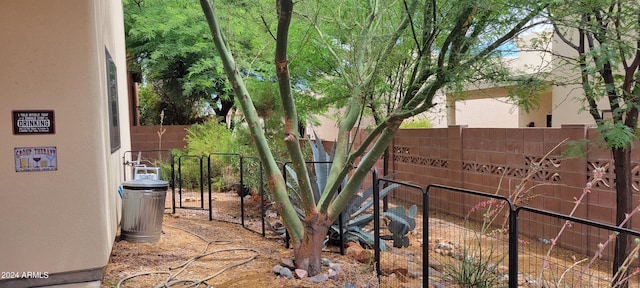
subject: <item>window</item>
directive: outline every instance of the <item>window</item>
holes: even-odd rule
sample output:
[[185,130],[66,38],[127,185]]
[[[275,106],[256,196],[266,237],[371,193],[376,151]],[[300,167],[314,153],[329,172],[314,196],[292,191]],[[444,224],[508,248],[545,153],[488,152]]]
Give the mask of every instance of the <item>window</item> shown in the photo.
[[112,59],[108,51],[109,50],[105,50],[106,58],[107,80],[107,89],[109,120],[110,145],[112,153],[118,150],[121,145],[120,134],[118,101],[117,78],[117,73],[115,64]]

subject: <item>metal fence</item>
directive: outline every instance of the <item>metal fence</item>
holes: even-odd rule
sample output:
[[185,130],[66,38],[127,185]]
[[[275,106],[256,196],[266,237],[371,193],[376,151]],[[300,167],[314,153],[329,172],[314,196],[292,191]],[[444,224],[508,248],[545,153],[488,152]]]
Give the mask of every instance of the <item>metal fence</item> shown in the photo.
[[[517,221],[518,238],[513,249],[518,251],[518,270],[520,274],[538,276],[520,280],[538,285],[545,285],[581,287],[625,287],[625,283],[630,287],[640,287],[639,265],[637,261],[640,244],[640,232],[633,230],[596,222],[538,209],[527,207],[518,207],[515,212]],[[619,236],[629,239],[628,244],[632,252],[628,256],[627,272],[612,276],[613,267],[612,263],[615,241]],[[534,235],[533,237],[519,236],[524,235]]]
[[[557,213],[529,207],[516,207],[504,196],[440,185],[421,186],[385,178],[378,179],[373,172],[374,263],[377,275],[389,275],[384,286],[401,287],[414,285],[424,287],[437,282],[444,285],[458,281],[473,281],[472,275],[492,278],[497,285],[512,287],[528,286],[537,287],[591,287],[614,286],[622,281],[633,287],[640,287],[640,271],[637,256],[640,249],[640,240],[628,241],[631,251],[625,273],[612,276],[612,260],[616,238],[640,239],[640,232]],[[212,153],[206,156],[196,155],[174,155],[168,150],[125,151],[123,158],[125,169],[123,180],[127,180],[129,172],[134,178],[136,168],[145,165],[159,168],[159,179],[169,181],[172,191],[171,206],[173,214],[178,209],[208,211],[209,219],[236,223],[251,231],[265,235],[265,213],[268,200],[265,195],[263,166],[258,158],[232,154]],[[231,203],[215,203],[214,188],[220,192],[237,193],[239,200]],[[308,162],[310,171],[326,168],[329,162]],[[339,217],[339,247],[344,248],[343,227],[344,218]],[[389,185],[396,185],[384,199],[379,199],[380,191]],[[398,223],[411,225],[413,220],[414,232],[398,230]],[[291,181],[287,167],[288,163],[280,163],[286,180]],[[219,191],[220,187],[229,187],[232,183],[233,191]],[[418,213],[411,214],[415,203]]]
[[240,193],[240,213],[241,225],[248,230],[260,233],[263,237],[266,236],[265,223],[266,201],[264,187],[264,176],[262,163],[259,158],[254,157],[240,156],[240,181],[242,189]]
[[[616,237],[640,238],[640,232],[530,207],[514,207],[509,199],[503,196],[441,185],[429,185],[425,187],[387,179],[378,179],[375,190],[392,183],[398,185],[389,204],[390,209],[408,203],[397,199],[422,199],[411,202],[423,205],[416,219],[419,232],[407,236],[414,247],[420,247],[419,251],[405,247],[382,250],[378,244],[374,245],[375,268],[378,275],[396,274],[383,286],[398,287],[414,286],[429,287],[437,282],[442,286],[450,284],[480,285],[480,281],[491,286],[526,287],[611,287],[623,282],[631,287],[640,287],[640,282],[637,256],[640,249],[640,240],[630,241],[631,252],[628,257],[627,272],[614,277],[611,260]],[[390,220],[381,209],[380,201],[374,192],[375,239],[393,247],[393,241],[388,237]]]
[[[417,197],[422,200],[422,207],[428,207],[428,198],[424,188],[417,185],[384,178],[376,179],[374,174],[373,212],[374,216],[374,250],[375,268],[378,275],[394,275],[386,286],[403,287],[401,283],[412,282],[420,287],[429,287],[427,277],[421,275],[428,275],[428,247],[427,243],[422,242],[422,249],[418,256],[406,248],[410,245],[416,245],[424,235],[428,235],[427,218],[420,222],[415,220],[419,217],[410,217],[408,212],[411,208],[406,207],[412,202],[404,201],[397,202],[392,199],[413,199]],[[408,230],[394,228],[402,225],[398,223],[399,219],[391,215],[406,215],[414,220],[414,229],[419,226],[424,233],[414,234],[419,238],[409,239]],[[388,197],[390,201],[384,201],[383,212],[380,206],[381,199],[379,191],[384,187],[390,185],[397,185]],[[400,211],[394,214],[390,211]],[[424,216],[424,209],[421,209]],[[409,277],[414,278],[413,282]]]
[[[211,206],[211,196],[209,192],[207,197],[205,197],[204,177],[205,175],[205,161],[206,157],[201,155],[179,155],[175,161],[177,164],[176,177],[176,184],[173,190],[174,212],[175,214],[175,208],[198,210],[205,210],[205,207]],[[177,196],[175,191],[177,185]]]
[[[207,158],[207,183],[208,191],[213,200],[209,202],[208,210],[209,214],[209,220],[217,220],[240,224],[240,215],[241,207],[239,203],[235,201],[227,202],[223,203],[214,196],[213,190],[215,189],[219,193],[232,193],[234,189],[240,189],[244,186],[242,182],[241,155],[232,153],[210,153]],[[228,188],[232,189],[227,191]]]

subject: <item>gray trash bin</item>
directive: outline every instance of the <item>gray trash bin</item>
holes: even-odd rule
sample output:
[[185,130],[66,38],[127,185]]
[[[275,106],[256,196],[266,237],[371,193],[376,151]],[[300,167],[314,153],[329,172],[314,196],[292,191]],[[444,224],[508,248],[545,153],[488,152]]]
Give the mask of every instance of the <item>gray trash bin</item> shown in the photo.
[[159,180],[143,178],[124,182],[123,187],[122,203],[123,207],[122,212],[121,239],[133,242],[154,242],[159,240],[162,230],[162,222],[165,203],[166,193],[168,186],[168,182]]

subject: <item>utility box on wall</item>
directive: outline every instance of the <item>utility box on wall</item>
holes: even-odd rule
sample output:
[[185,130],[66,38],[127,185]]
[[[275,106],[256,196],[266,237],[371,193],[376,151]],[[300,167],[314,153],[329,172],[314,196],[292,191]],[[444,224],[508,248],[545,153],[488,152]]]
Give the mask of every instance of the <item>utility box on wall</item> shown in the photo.
[[0,191],[0,232],[0,271],[12,271],[0,280],[0,287],[25,287],[73,284],[95,288],[101,279],[116,235],[121,213],[121,200],[117,191],[123,172],[121,161],[124,151],[130,150],[130,144],[126,81],[126,63],[122,3],[118,0],[54,0],[50,1],[22,0],[3,2],[0,12],[0,37],[4,43],[0,47],[0,121],[4,122],[0,127],[0,181],[7,184]]

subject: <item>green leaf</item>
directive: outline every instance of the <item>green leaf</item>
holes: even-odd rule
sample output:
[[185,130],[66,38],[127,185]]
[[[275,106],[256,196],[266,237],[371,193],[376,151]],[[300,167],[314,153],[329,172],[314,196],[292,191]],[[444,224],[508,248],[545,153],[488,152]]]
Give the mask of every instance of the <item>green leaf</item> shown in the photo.
[[633,143],[638,137],[633,130],[620,121],[613,122],[615,123],[605,122],[597,126],[598,131],[606,141],[607,148],[612,149],[628,149],[629,147],[633,147]]

